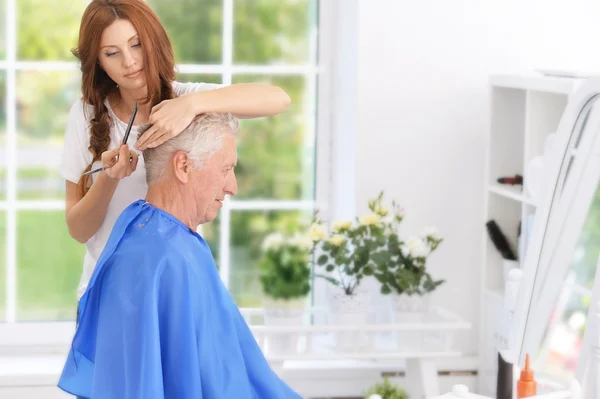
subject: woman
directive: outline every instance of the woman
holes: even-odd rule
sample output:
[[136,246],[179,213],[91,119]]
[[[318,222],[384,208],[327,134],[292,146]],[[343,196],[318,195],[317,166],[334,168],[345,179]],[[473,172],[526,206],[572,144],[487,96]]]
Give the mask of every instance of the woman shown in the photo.
[[[70,235],[78,241],[86,244],[83,273],[78,290],[78,296],[83,295],[96,263],[118,216],[131,202],[145,197],[147,188],[142,158],[125,143],[121,143],[134,106],[138,102],[138,110],[130,136],[137,137],[137,126],[148,123],[153,125],[134,145],[139,150],[154,147],[183,131],[196,115],[207,112],[230,113],[243,118],[267,116],[283,112],[290,103],[289,96],[280,88],[258,84],[239,84],[225,87],[201,83],[181,83],[175,81],[173,50],[166,33],[157,16],[143,0],[94,0],[87,7],[81,21],[78,46],[74,53],[81,62],[83,98],[71,107],[65,137],[62,173],[66,181],[66,220]],[[118,154],[118,161],[110,168],[98,173],[82,176],[85,171],[114,163]]]

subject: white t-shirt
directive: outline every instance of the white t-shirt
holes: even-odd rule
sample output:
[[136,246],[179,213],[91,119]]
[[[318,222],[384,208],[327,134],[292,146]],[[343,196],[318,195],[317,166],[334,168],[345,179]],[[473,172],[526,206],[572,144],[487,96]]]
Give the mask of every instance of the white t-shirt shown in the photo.
[[[77,292],[78,298],[82,296],[86,289],[98,259],[107,241],[116,220],[125,208],[133,202],[145,198],[147,190],[145,165],[141,152],[137,151],[139,157],[136,169],[130,176],[120,180],[108,207],[107,213],[103,222],[99,229],[85,244],[86,250],[83,263],[83,271]],[[88,149],[90,141],[90,121],[94,114],[94,108],[80,100],[73,104],[69,114],[64,142],[61,171],[62,175],[65,179],[77,184],[82,174],[93,158],[92,154]],[[117,118],[106,100],[107,107],[112,120],[109,149],[117,148],[124,136],[127,124]],[[173,82],[173,87],[176,97],[192,92],[216,89],[223,86],[218,84]],[[137,139],[139,125],[133,125],[128,142],[130,149],[135,150],[133,145]],[[92,170],[101,166],[101,162],[97,160],[92,167]],[[92,174],[92,182],[96,181],[98,174]]]

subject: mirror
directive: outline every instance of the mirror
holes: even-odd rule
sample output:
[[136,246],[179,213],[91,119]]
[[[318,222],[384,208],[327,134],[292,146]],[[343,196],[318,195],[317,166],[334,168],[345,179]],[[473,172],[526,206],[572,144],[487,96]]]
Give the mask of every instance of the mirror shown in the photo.
[[[546,284],[535,311],[539,313],[540,328],[532,328],[527,331],[525,339],[532,341],[532,348],[536,341],[540,343],[537,353],[532,351],[533,366],[537,373],[558,382],[567,384],[571,380],[577,377],[578,368],[586,362],[588,351],[582,350],[590,308],[600,250],[600,188],[596,177],[596,182],[591,178],[581,183],[594,186],[591,201],[589,201],[589,187],[584,187],[577,191],[582,194],[575,196],[572,206],[580,216],[573,215],[573,212],[567,212],[563,232],[572,236],[575,240],[565,237],[556,248],[557,251],[565,251],[564,255],[556,255],[557,262],[553,262],[546,276]],[[582,224],[581,229],[577,233],[576,228]],[[568,260],[563,263],[557,263],[561,260]],[[569,225],[575,225],[573,230]]]
[[[523,367],[528,352],[541,373],[568,379],[574,375],[577,368],[585,321],[589,308],[591,292],[590,282],[594,281],[596,258],[590,267],[590,259],[598,248],[589,244],[590,237],[598,227],[597,193],[598,178],[594,176],[594,144],[600,143],[600,79],[587,79],[570,99],[557,131],[557,149],[549,168],[545,196],[538,206],[533,227],[523,265],[523,276],[519,290],[513,323],[511,347],[502,354],[507,362]],[[555,343],[566,336],[572,337],[572,348],[561,348]],[[572,354],[566,356],[556,355],[563,352]],[[586,287],[582,291],[579,286]],[[600,236],[595,241],[600,242]]]
[[[573,130],[569,141],[566,147],[562,152],[561,166],[558,177],[554,184],[554,190],[552,204],[552,208],[548,222],[545,227],[545,231],[550,233],[547,237],[548,242],[554,242],[562,232],[561,228],[558,224],[560,219],[559,215],[562,215],[569,210],[569,205],[564,206],[564,201],[570,197],[563,195],[568,178],[572,176],[571,173],[576,156],[583,137],[587,135],[594,137],[595,132],[593,127],[588,123],[592,114],[599,112],[600,102],[600,95],[594,95],[585,105],[580,114],[581,123],[578,122]],[[540,290],[546,286],[548,276],[549,260],[554,254],[550,251],[544,251],[544,256],[540,257],[534,290],[534,298],[539,301]],[[559,212],[562,206],[563,213]]]

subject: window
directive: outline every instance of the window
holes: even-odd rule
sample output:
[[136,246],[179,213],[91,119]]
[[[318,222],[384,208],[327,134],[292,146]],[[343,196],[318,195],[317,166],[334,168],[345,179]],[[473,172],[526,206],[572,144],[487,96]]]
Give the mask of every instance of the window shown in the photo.
[[[315,203],[317,172],[316,167],[317,127],[317,0],[172,0],[147,0],[161,19],[172,40],[180,81],[201,81],[228,84],[240,82],[265,82],[279,85],[291,95],[293,104],[285,115],[241,122],[240,165],[238,173],[239,196],[226,201],[216,221],[201,227],[215,254],[220,272],[240,307],[260,305],[261,297],[257,266],[258,249],[265,234],[278,229],[292,229],[310,220]],[[69,107],[80,95],[80,77],[76,62],[70,51],[76,44],[80,19],[88,0],[0,0],[0,322],[11,324],[22,322],[73,321],[76,307],[76,290],[82,270],[84,247],[69,236],[64,219],[64,182],[59,173],[63,136]],[[325,166],[318,173],[328,173]]]

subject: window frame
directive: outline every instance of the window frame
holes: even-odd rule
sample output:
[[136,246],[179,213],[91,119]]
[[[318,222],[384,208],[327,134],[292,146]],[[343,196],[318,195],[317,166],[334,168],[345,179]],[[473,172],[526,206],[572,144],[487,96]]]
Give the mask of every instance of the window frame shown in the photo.
[[[229,268],[228,251],[223,251],[228,243],[227,236],[231,212],[250,209],[265,210],[285,209],[290,210],[318,208],[325,222],[342,217],[353,217],[355,192],[354,181],[354,155],[356,122],[357,40],[356,30],[358,11],[357,0],[318,0],[318,24],[311,33],[312,53],[315,57],[306,65],[232,65],[233,13],[233,0],[223,0],[223,63],[219,65],[176,65],[179,73],[192,73],[221,74],[223,85],[231,84],[232,76],[238,74],[281,75],[301,75],[307,77],[308,86],[314,82],[313,100],[308,100],[314,107],[313,117],[315,140],[315,201],[257,200],[226,200],[220,212],[220,266],[222,279],[228,284]],[[64,200],[19,201],[16,196],[16,73],[20,70],[77,70],[76,62],[32,61],[21,62],[16,59],[17,34],[15,20],[17,0],[6,0],[6,60],[0,60],[0,70],[6,71],[7,143],[7,196],[0,204],[0,211],[5,211],[7,220],[6,254],[7,296],[7,320],[0,323],[0,355],[57,354],[66,352],[75,330],[75,321],[15,322],[16,276],[16,216],[18,210],[64,210]],[[313,305],[320,306],[325,305],[327,288],[322,281],[316,281],[312,293]],[[73,307],[75,313],[76,305],[74,300]],[[347,18],[339,18],[343,13]]]

